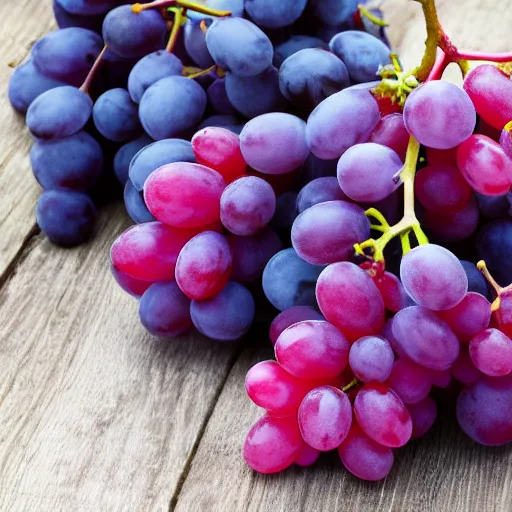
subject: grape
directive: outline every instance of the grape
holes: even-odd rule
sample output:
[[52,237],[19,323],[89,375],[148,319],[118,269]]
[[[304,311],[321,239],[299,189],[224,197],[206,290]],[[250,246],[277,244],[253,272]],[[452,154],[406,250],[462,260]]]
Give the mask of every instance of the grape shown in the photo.
[[308,0],[283,0],[279,2],[272,0],[245,0],[245,9],[253,21],[260,26],[274,29],[284,27],[293,23],[300,17],[306,6]]
[[115,155],[113,165],[114,172],[121,185],[125,185],[129,178],[129,169],[130,163],[134,156],[142,149],[152,143],[152,141],[148,136],[144,135],[139,138],[125,144],[119,148]]
[[274,345],[282,332],[293,324],[307,320],[316,320],[320,321],[324,320],[323,316],[310,306],[293,306],[284,310],[275,317],[270,326],[269,335],[271,341]]
[[79,27],[100,33],[103,20],[103,14],[87,15],[74,14],[67,11],[61,4],[65,4],[67,0],[53,0],[52,4],[54,16],[58,26],[61,29],[72,27]]
[[459,355],[457,359],[450,369],[451,373],[455,379],[465,384],[470,384],[480,379],[484,374],[476,368],[471,359],[469,352],[469,346],[463,345],[461,347]]
[[299,213],[301,213],[307,209],[317,204],[330,201],[343,200],[347,200],[346,196],[340,188],[337,179],[331,176],[329,177],[321,177],[311,181],[301,189],[297,198],[297,208]]
[[366,384],[357,394],[354,404],[354,411],[358,424],[366,435],[378,443],[384,446],[395,448],[405,445],[412,435],[412,422],[408,410],[395,392],[384,384]]
[[502,195],[508,192],[512,183],[512,160],[508,158],[504,151],[498,143],[483,135],[473,135],[459,145],[457,152],[457,164],[463,176],[475,191],[485,195],[494,196]]
[[71,190],[47,190],[39,197],[36,206],[36,220],[41,229],[53,243],[66,247],[75,246],[87,240],[92,234],[97,214],[94,204],[88,195]]
[[369,91],[346,89],[327,98],[318,105],[308,118],[306,133],[309,147],[313,154],[319,158],[326,159],[338,158],[349,148],[358,143],[367,142],[380,119],[377,103]]
[[468,280],[463,268],[458,259],[449,251],[443,247],[432,244],[427,244],[415,248],[406,254],[401,261],[400,270],[401,280],[408,294],[420,305],[436,311],[449,309],[455,306],[463,299],[467,292]]
[[391,50],[379,39],[363,31],[349,30],[335,35],[331,40],[329,44],[330,50],[345,63],[351,79],[355,82],[371,82],[376,80],[377,72],[380,67],[390,63],[390,56]]
[[301,448],[303,441],[295,418],[277,418],[266,415],[262,418],[252,427],[247,436],[244,444],[243,453],[244,459],[251,468],[261,473],[269,474],[279,472],[287,468],[293,463]]
[[277,69],[270,67],[258,75],[249,77],[239,76],[233,73],[227,73],[226,78],[226,92],[229,100],[235,109],[243,115],[249,118],[253,118],[267,113],[283,111],[286,107],[287,103],[279,88],[279,78]]
[[309,48],[320,48],[326,50],[328,49],[328,44],[318,38],[307,35],[292,35],[288,40],[274,47],[274,52],[273,63],[278,69],[287,58],[301,50]]
[[307,113],[311,112],[321,101],[348,86],[350,81],[347,69],[344,63],[333,54],[320,48],[311,48],[298,51],[284,61],[279,69],[279,79],[280,89],[284,97]]
[[138,224],[157,220],[149,211],[145,204],[141,193],[136,190],[129,178],[125,184],[123,197],[127,213],[134,222]]
[[489,196],[477,193],[475,194],[480,212],[485,218],[495,218],[507,216],[509,212],[510,206],[509,198],[511,193],[509,191],[507,194],[499,196]]
[[420,144],[437,149],[450,149],[465,141],[473,132],[476,122],[476,112],[470,98],[462,89],[451,83],[439,80],[431,81],[420,86],[409,95],[404,108],[404,121],[408,132],[417,139]]
[[255,313],[255,307],[254,300],[250,292],[243,286],[235,282],[229,282],[220,293],[212,299],[201,301],[192,300],[191,309],[192,321],[199,332],[210,338],[215,340],[226,341],[235,340],[247,333],[253,321]]
[[142,129],[139,119],[137,106],[132,100],[128,92],[125,89],[119,88],[108,90],[99,97],[93,107],[93,115],[94,123],[97,129],[106,139],[116,142],[125,142],[133,139],[141,135]]
[[153,143],[140,150],[132,159],[129,166],[129,177],[137,191],[142,191],[146,180],[153,171],[166,164],[177,162],[195,162],[195,157],[190,142],[182,139],[165,139]]
[[388,342],[383,338],[379,336],[365,336],[353,343],[350,349],[349,360],[350,367],[356,378],[364,383],[371,382],[383,382],[387,380],[390,375],[393,368],[394,356],[393,352]]
[[491,322],[492,326],[499,329],[509,337],[512,337],[512,293],[508,288],[503,290],[499,294],[499,301],[495,300],[493,304],[494,308],[492,315]]
[[474,263],[468,261],[460,260],[460,264],[461,263],[466,273],[468,280],[468,291],[477,293],[489,299],[489,294],[486,281]]
[[156,281],[174,279],[175,266],[179,253],[188,240],[190,240],[197,232],[193,230],[177,229],[155,221],[133,226],[128,229],[115,240],[111,247],[110,256],[112,264],[119,270],[132,277],[142,280],[155,282]]
[[[223,11],[229,11],[233,17],[242,17],[244,13],[244,0],[203,0],[204,5],[212,9]],[[193,11],[188,11],[186,16],[193,20],[203,20],[201,19],[212,20],[216,17],[211,17],[207,15],[201,13],[197,13]]]
[[[325,177],[336,177],[338,159],[328,160],[323,160],[310,153],[303,166],[299,171],[300,175],[300,183],[306,184],[318,178]],[[345,196],[342,200],[349,200]],[[339,185],[337,185],[337,186],[339,190]]]
[[355,243],[362,242],[370,237],[369,222],[363,211],[359,206],[343,201],[331,201],[315,205],[301,213],[294,221],[291,233],[293,247],[301,258],[312,264],[328,264],[350,259],[354,252],[353,247]]
[[461,342],[467,343],[481,331],[484,331],[488,327],[491,315],[491,306],[488,300],[483,296],[477,293],[472,292],[468,292],[461,302],[452,308],[444,311],[440,311],[438,314],[450,327]]
[[338,163],[337,172],[338,181],[343,192],[351,199],[361,202],[370,202],[379,201],[386,198],[399,187],[400,181],[394,179],[402,169],[403,164],[398,155],[391,149],[385,146],[373,143],[356,144],[347,150],[341,157]]
[[276,198],[272,187],[262,179],[252,176],[246,176],[238,179],[225,188],[220,199],[220,217],[223,224],[229,231],[237,235],[246,236],[255,234],[269,223],[275,211],[276,203]]
[[299,118],[286,113],[271,113],[257,117],[246,124],[240,135],[240,148],[248,165],[260,172],[271,174],[284,174],[292,171],[303,164],[309,153],[306,141],[306,123]]
[[307,305],[312,306],[316,305],[315,292],[315,285],[318,277],[322,271],[322,267],[315,266],[311,265],[300,258],[297,254],[294,249],[290,248],[278,252],[267,264],[263,273],[262,283],[264,292],[267,298],[272,305],[281,311],[296,305]]
[[153,284],[152,282],[139,280],[128,275],[120,271],[115,267],[111,263],[110,268],[114,278],[119,286],[126,292],[131,295],[138,298]]
[[125,58],[118,55],[109,48],[108,47],[102,58],[102,63],[98,72],[100,76],[103,80],[102,85],[104,85],[100,92],[113,88],[127,88],[129,74],[138,60],[138,58]]
[[393,341],[387,337],[395,350],[399,355],[404,355],[421,366],[436,370],[446,370],[455,362],[459,353],[459,343],[455,335],[446,323],[433,312],[423,307],[417,306],[411,306],[398,312],[393,319],[391,326]]
[[448,165],[430,165],[421,170],[416,176],[415,183],[415,196],[422,205],[428,210],[438,213],[454,213],[459,211],[466,206],[473,196],[472,190],[459,171],[456,167]]
[[295,192],[291,191],[282,194],[277,198],[276,211],[272,220],[272,225],[277,228],[290,229],[298,214],[296,206],[298,194]]
[[105,18],[102,31],[105,43],[109,48],[122,57],[128,58],[135,57],[141,57],[155,51],[159,50],[165,46],[166,27],[166,23],[157,9],[147,9],[137,13],[133,13],[131,5],[122,5],[110,11]]
[[511,129],[504,128],[501,133],[500,136],[499,141],[500,145],[503,149],[509,158],[512,158],[512,134],[510,130]]
[[159,50],[147,55],[137,62],[130,73],[128,80],[128,90],[132,100],[136,103],[140,103],[143,95],[148,88],[160,79],[168,76],[181,75],[183,66],[180,60],[174,55],[164,50]]
[[406,359],[398,359],[394,364],[388,382],[389,385],[405,404],[413,404],[419,402],[429,395],[431,387],[431,380],[428,371],[415,363]]
[[456,157],[457,147],[455,147],[447,150],[443,150],[431,148],[425,148],[426,152],[426,158],[428,165],[444,165],[456,167],[457,166]]
[[343,391],[331,386],[321,386],[311,391],[306,395],[299,408],[298,415],[298,422],[303,439],[307,444],[320,451],[328,451],[337,448],[347,436],[352,422],[352,407],[349,399]]
[[434,423],[437,415],[437,406],[434,400],[429,395],[419,402],[407,405],[407,407],[411,416],[413,426],[412,439],[416,439],[422,437],[430,430]]
[[215,112],[219,114],[230,115],[236,114],[236,110],[231,104],[227,95],[226,88],[226,82],[225,78],[219,79],[218,78],[207,88],[207,96],[209,103]]
[[344,335],[351,341],[369,335],[377,334],[384,325],[384,305],[383,300],[376,286],[370,276],[357,266],[349,262],[340,262],[330,265],[322,271],[318,279],[316,290],[316,295],[320,309],[325,318],[339,328]]
[[232,115],[226,115],[216,114],[206,118],[196,127],[196,131],[199,131],[205,128],[210,127],[221,127],[226,129],[232,133],[239,135],[243,126],[239,123],[241,123],[240,119]]
[[209,28],[206,35],[206,45],[216,64],[226,71],[230,71],[239,76],[245,77],[258,75],[271,66],[273,53],[272,45],[268,37],[254,24],[249,21],[239,17],[217,18]]
[[283,368],[295,377],[303,379],[321,379],[334,377],[340,374],[347,366],[350,346],[347,340],[337,328],[325,321],[306,320],[294,324],[283,331],[276,341],[275,348],[276,359]]
[[463,86],[475,106],[477,113],[490,125],[498,130],[502,130],[505,125],[512,119],[512,107],[509,99],[512,92],[512,86],[508,75],[492,64],[481,65],[474,69],[467,75]]
[[64,86],[51,89],[41,94],[31,103],[27,111],[26,123],[29,129],[34,136],[40,139],[52,139],[61,138],[75,134],[83,128],[89,119],[92,111],[92,101],[89,96],[78,89],[70,86]]
[[392,312],[397,312],[404,308],[414,304],[414,302],[407,294],[400,280],[394,275],[388,272],[384,272],[380,277],[373,277],[374,281],[378,288],[384,301],[385,308]]
[[494,446],[512,442],[512,375],[506,377],[494,378],[485,377],[466,387],[458,397],[456,410],[458,423],[467,435],[477,442],[485,445]]
[[494,377],[503,376],[512,372],[512,340],[498,329],[491,328],[483,331],[476,335],[471,341],[469,347],[469,351],[471,359],[476,368],[487,375]]
[[341,2],[338,0],[313,0],[311,4],[313,6],[315,15],[319,18],[321,22],[329,26],[337,27],[349,22],[357,10],[359,0],[349,0]]
[[213,223],[220,218],[220,201],[221,195],[226,185],[219,173],[207,167],[197,164],[182,162],[176,162],[161,167],[151,174],[144,184],[144,198],[150,212],[160,221],[173,226],[181,228],[201,227]]
[[299,379],[291,375],[285,370],[275,361],[263,361],[253,366],[248,372],[245,381],[245,388],[250,399],[257,405],[267,410],[273,417],[278,416],[285,416],[296,415],[302,401],[308,392],[315,386],[314,382]]
[[88,188],[94,183],[101,173],[103,164],[103,156],[101,148],[96,140],[83,130],[71,136],[53,141],[38,141],[34,143],[30,151],[30,160],[35,177],[44,189],[69,188],[79,190]]
[[139,313],[141,321],[144,326],[151,334],[161,337],[177,336],[185,333],[191,329],[192,325],[190,314],[190,302],[180,290],[174,281],[163,281],[151,285],[144,293],[140,299],[139,308]]
[[240,141],[237,135],[224,128],[216,127],[204,128],[196,133],[192,139],[192,148],[198,162],[219,172],[226,181],[228,183],[245,174],[246,164],[240,149]]
[[383,145],[395,151],[401,160],[404,162],[409,141],[409,135],[404,125],[403,115],[399,113],[391,113],[381,118],[381,119],[375,128],[369,140],[374,143]]
[[91,16],[101,14],[106,14],[116,4],[116,0],[57,0],[61,7],[71,14],[86,16]]
[[359,478],[370,481],[377,481],[386,477],[390,472],[394,462],[394,455],[391,449],[376,442],[363,433],[355,421],[353,421],[352,427],[347,437],[338,449],[340,458],[346,469]]
[[296,457],[294,462],[299,466],[303,467],[307,467],[313,465],[317,460],[321,452],[311,447],[305,443],[303,443]]
[[[439,370],[427,369],[433,386],[440,388],[444,388],[448,387],[451,381],[451,375],[449,370]],[[456,361],[452,367],[452,369],[456,365]],[[462,352],[462,347],[461,352]],[[460,353],[459,356],[460,358]]]
[[50,32],[37,41],[32,48],[32,63],[39,72],[52,79],[62,81],[77,87],[81,86],[94,62],[103,48],[101,37],[96,33],[89,30],[77,27],[72,27]]
[[224,236],[213,231],[206,231],[197,235],[185,244],[178,257],[175,273],[176,281],[183,293],[190,299],[199,300],[210,299],[219,293],[227,283],[231,272],[231,256],[229,246]]
[[199,24],[192,21],[187,20],[186,24],[185,24],[183,33],[185,49],[190,58],[200,67],[206,69],[215,64],[213,59],[208,50],[206,43],[206,35],[202,30]]

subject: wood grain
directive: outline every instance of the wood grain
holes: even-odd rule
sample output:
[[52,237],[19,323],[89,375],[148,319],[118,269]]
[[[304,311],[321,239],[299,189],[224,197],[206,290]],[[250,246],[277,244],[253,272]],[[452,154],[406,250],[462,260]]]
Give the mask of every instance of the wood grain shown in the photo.
[[137,302],[119,289],[109,273],[108,252],[112,239],[128,224],[121,204],[103,211],[94,244],[68,251],[55,247],[40,236],[35,237],[13,275],[0,292],[0,505],[0,510],[8,512],[29,511],[47,512],[76,510],[82,512],[117,511],[167,511],[182,474],[231,365],[236,346],[229,343],[215,343],[197,335],[159,343],[146,334],[138,319]]
[[11,108],[7,96],[8,81],[15,65],[23,61],[28,54],[34,41],[52,29],[55,24],[50,0],[7,0],[0,3],[0,17],[2,29],[0,35],[0,54],[2,58],[0,69],[0,232],[0,282],[1,277],[19,252],[28,238],[35,232],[35,221],[34,208],[40,189],[31,172],[28,156],[31,140],[24,123],[24,119]]

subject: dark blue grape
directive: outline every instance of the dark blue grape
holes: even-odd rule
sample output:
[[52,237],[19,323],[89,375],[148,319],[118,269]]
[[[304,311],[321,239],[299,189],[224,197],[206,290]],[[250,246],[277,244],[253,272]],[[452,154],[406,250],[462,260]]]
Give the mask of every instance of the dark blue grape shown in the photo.
[[102,80],[102,86],[101,93],[108,89],[119,88],[127,88],[129,76],[134,66],[138,62],[138,58],[124,58],[118,55],[108,48],[102,59],[102,64],[99,70],[99,75]]
[[260,75],[248,77],[242,77],[231,73],[227,73],[226,78],[226,91],[230,102],[241,114],[249,118],[253,118],[266,113],[283,111],[286,109],[287,103],[279,88],[279,78],[277,68],[270,67]]
[[304,185],[318,178],[325,177],[337,177],[337,165],[338,159],[328,160],[320,159],[311,153],[306,160],[303,167],[299,172],[299,182]]
[[201,120],[205,112],[207,100],[206,93],[194,80],[180,76],[170,76],[160,80],[147,89],[142,98],[139,109],[139,116],[145,130],[153,139],[158,140],[178,136],[196,126]]
[[234,282],[229,282],[226,286],[218,295],[211,299],[200,301],[192,301],[190,310],[193,323],[199,332],[212,339],[223,341],[228,341],[235,340],[243,336],[249,329],[254,319],[255,313],[255,305],[254,300],[251,294],[245,287],[238,283]]
[[289,39],[274,48],[273,63],[278,69],[287,58],[301,50],[309,48],[321,48],[327,50],[328,48],[328,44],[319,38],[307,35],[294,35]]
[[116,6],[119,2],[118,0],[57,0],[61,7],[69,13],[72,14],[85,16],[102,15],[106,14],[111,9]]
[[37,202],[36,209],[36,217],[38,225],[53,243],[68,247],[80,244],[88,239],[92,234],[97,213],[94,204],[88,195],[84,193],[70,190],[50,190],[42,193]]
[[25,113],[33,101],[38,97],[45,92],[58,87],[64,86],[65,83],[45,76],[37,70],[30,59],[29,61],[17,67],[14,71],[10,79],[8,89],[8,96],[13,108],[21,113]]
[[461,260],[460,261],[466,273],[468,280],[468,291],[479,293],[484,296],[490,299],[490,295],[486,281],[482,274],[477,268],[475,264],[469,261]]
[[279,79],[280,89],[285,98],[309,114],[318,104],[326,98],[350,85],[349,75],[346,67],[342,61],[333,54],[323,49],[305,49],[297,52],[284,61],[279,71]]
[[292,225],[299,213],[297,209],[297,200],[298,196],[297,192],[290,191],[282,194],[277,197],[276,208],[271,224],[276,228],[281,229],[289,229]]
[[147,55],[137,62],[130,73],[128,80],[128,90],[134,102],[139,103],[144,93],[149,87],[162,78],[175,75],[181,75],[183,66],[180,60],[174,55],[164,50],[160,50]]
[[495,218],[508,215],[510,205],[508,198],[512,196],[511,192],[502,196],[487,196],[477,193],[475,193],[479,208],[482,215],[487,218]]
[[217,79],[208,87],[207,92],[208,101],[215,112],[222,115],[228,115],[235,114],[236,110],[231,104],[227,95],[225,81],[224,77],[223,79]]
[[101,14],[81,15],[70,13],[61,5],[60,0],[53,0],[53,10],[56,21],[59,28],[79,27],[91,30],[100,34],[104,15]]
[[84,190],[92,186],[101,173],[103,164],[103,155],[99,143],[90,135],[83,130],[69,137],[52,141],[38,141],[34,143],[30,151],[30,160],[35,177],[44,189],[70,188],[76,190]]
[[27,112],[26,123],[29,129],[34,136],[41,139],[51,139],[67,137],[76,133],[82,129],[88,121],[91,115],[93,103],[90,97],[85,93],[75,87],[69,86],[64,86],[49,90],[42,94],[32,102]]
[[359,31],[348,31],[337,34],[330,42],[329,46],[332,52],[343,61],[347,68],[351,79],[355,82],[368,82],[375,81],[379,67],[389,63],[391,50],[379,39],[365,32]]
[[169,139],[157,141],[151,144],[142,149],[132,158],[129,168],[129,177],[135,188],[139,192],[143,190],[144,184],[149,175],[154,171],[165,164],[177,162],[196,162],[191,143],[188,141],[180,139]]
[[237,128],[244,125],[240,125],[241,121],[238,118],[232,115],[217,114],[204,119],[201,123],[197,126],[196,131],[200,130],[207,127],[214,126],[226,128],[233,132],[233,128]]
[[192,323],[190,315],[190,301],[181,291],[174,281],[164,281],[153,284],[145,291],[140,300],[139,307],[139,313],[141,321],[144,326],[151,334],[161,337],[177,336],[185,333],[192,327]]
[[103,47],[102,39],[96,32],[77,27],[71,27],[50,32],[35,43],[32,49],[32,60],[34,65],[42,74],[55,80],[59,80],[78,87],[82,84]]
[[230,71],[239,76],[245,77],[258,75],[265,71],[272,64],[273,48],[270,39],[254,24],[242,18],[228,18],[217,18],[209,28],[206,35],[206,42],[208,49],[216,64],[226,71]]
[[292,24],[301,16],[307,4],[307,0],[282,0],[278,1],[272,0],[245,0],[245,9],[252,19],[260,26],[268,28],[281,28]]
[[93,115],[94,123],[98,131],[107,139],[116,142],[121,142],[132,140],[137,137],[142,133],[142,127],[139,120],[137,104],[133,102],[127,90],[119,88],[109,90],[102,94],[97,100],[93,108]]
[[189,56],[198,66],[205,69],[210,67],[215,63],[207,48],[206,41],[206,35],[202,30],[199,24],[191,21],[187,20],[183,31],[185,48]]
[[324,24],[337,27],[341,25],[348,24],[352,21],[353,16],[357,10],[358,3],[365,3],[358,0],[312,0],[311,4],[312,4],[315,14]]
[[129,179],[128,180],[125,185],[124,192],[124,200],[126,209],[128,214],[133,221],[138,224],[154,221],[156,220],[149,211],[144,201],[141,193],[137,191]]
[[110,11],[105,18],[102,31],[105,44],[111,48],[114,52],[121,56],[126,58],[141,57],[164,47],[167,28],[165,20],[161,16],[157,9],[147,9],[137,13],[133,13],[131,5],[123,5]]
[[128,175],[130,163],[133,158],[139,151],[153,142],[147,135],[144,135],[139,138],[125,144],[119,148],[115,155],[113,164],[114,172],[120,183],[124,186],[129,178]]

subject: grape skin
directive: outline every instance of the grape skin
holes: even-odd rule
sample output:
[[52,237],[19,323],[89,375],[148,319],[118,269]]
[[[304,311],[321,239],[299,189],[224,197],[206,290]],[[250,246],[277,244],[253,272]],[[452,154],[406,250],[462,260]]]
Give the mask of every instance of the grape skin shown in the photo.
[[299,51],[308,48],[319,48],[327,50],[329,45],[319,38],[307,35],[292,35],[288,40],[274,47],[273,65],[279,69],[283,62],[289,57]]
[[437,414],[437,406],[434,400],[429,395],[419,402],[407,405],[412,420],[413,426],[412,439],[416,439],[425,435],[432,427],[435,421]]
[[321,321],[324,320],[323,316],[313,308],[309,306],[292,306],[278,314],[273,320],[270,326],[269,333],[269,337],[274,346],[282,332],[293,324],[306,320],[317,320]]
[[129,178],[129,169],[131,161],[138,152],[153,142],[148,136],[142,134],[142,136],[121,146],[117,151],[114,158],[113,166],[114,172],[119,182],[124,187]]
[[510,374],[512,371],[512,340],[498,329],[491,328],[480,332],[471,341],[469,347],[469,353],[472,361],[476,368],[485,374],[494,377],[498,377]]
[[404,162],[409,141],[409,135],[405,127],[402,113],[392,113],[387,115],[383,116],[375,128],[370,138],[370,142],[376,143],[386,146],[395,151],[401,160]]
[[415,363],[406,359],[397,359],[394,364],[389,378],[388,383],[405,404],[414,404],[419,402],[428,396],[431,388],[431,381],[428,371]]
[[367,336],[359,339],[351,345],[349,356],[349,365],[354,374],[357,379],[364,383],[371,382],[385,382],[389,377],[393,368],[394,358],[393,352],[387,340],[379,336]]
[[226,115],[232,115],[236,114],[236,110],[231,104],[227,95],[226,88],[226,82],[225,78],[218,78],[208,87],[207,92],[208,101],[210,105],[216,113]]
[[272,0],[245,0],[245,8],[250,17],[260,26],[274,29],[284,27],[293,23],[300,17],[306,6],[308,0],[283,0],[279,2]]
[[297,199],[297,210],[300,213],[313,206],[320,203],[339,200],[348,201],[347,197],[340,188],[337,179],[333,176],[328,176],[324,177],[320,177],[312,180],[303,187],[299,193]]

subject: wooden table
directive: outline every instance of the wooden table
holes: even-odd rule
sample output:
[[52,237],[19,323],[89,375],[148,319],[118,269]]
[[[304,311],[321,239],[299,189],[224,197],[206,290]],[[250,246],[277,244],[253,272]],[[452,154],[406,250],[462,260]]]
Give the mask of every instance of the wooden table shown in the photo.
[[[395,468],[385,481],[373,484],[360,481],[343,470],[337,458],[328,456],[311,469],[293,468],[281,474],[267,477],[249,471],[240,455],[245,432],[261,413],[246,397],[242,381],[251,364],[272,356],[266,336],[240,344],[210,342],[197,335],[175,341],[159,342],[147,335],[137,319],[137,303],[118,288],[109,273],[108,252],[111,241],[130,223],[120,203],[102,209],[96,236],[89,244],[72,250],[57,249],[38,233],[34,220],[34,205],[40,190],[31,174],[27,156],[30,140],[21,117],[13,113],[5,98],[11,63],[20,62],[27,54],[32,42],[53,27],[50,0],[5,0],[0,5],[2,66],[0,77],[0,511],[87,511],[188,511],[192,512],[259,511],[381,511],[512,512],[512,450],[508,447],[493,449],[478,446],[461,434],[453,420],[453,411],[443,411],[433,433],[397,452]],[[511,50],[512,4],[498,0],[439,0],[440,18],[455,41],[471,49]],[[387,7],[391,39],[406,66],[417,63],[425,36],[418,5],[406,0],[389,0]]]

